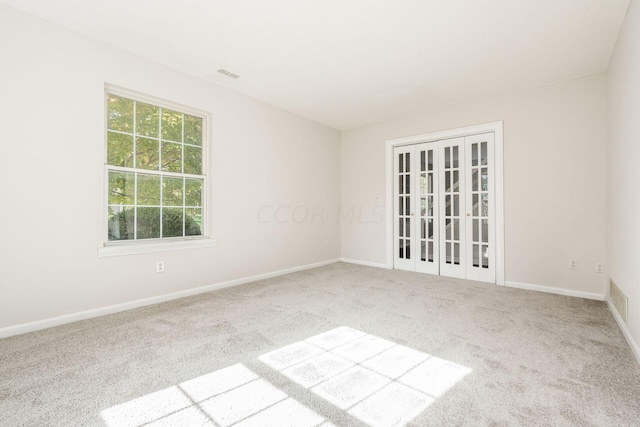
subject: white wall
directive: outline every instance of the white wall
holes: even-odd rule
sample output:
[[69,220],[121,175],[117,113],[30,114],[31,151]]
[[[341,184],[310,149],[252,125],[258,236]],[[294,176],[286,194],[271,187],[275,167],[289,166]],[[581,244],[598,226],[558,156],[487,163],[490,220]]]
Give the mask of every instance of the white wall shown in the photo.
[[608,92],[608,133],[607,228],[607,253],[608,275],[621,289],[627,295],[629,305],[628,328],[635,342],[640,344],[640,97],[640,3],[632,2],[622,29],[607,72]]
[[[3,204],[0,208],[0,328],[53,317],[332,259],[339,257],[339,227],[335,219],[339,201],[339,133],[284,111],[119,50],[6,7],[0,6],[0,184]],[[96,250],[103,244],[104,82],[118,85],[212,113],[211,195],[213,236],[219,240],[217,247],[98,259]],[[317,206],[325,211],[323,223],[321,216],[304,221],[304,209],[299,209],[294,223],[283,209],[277,224],[269,214],[258,220],[258,211],[263,205]],[[156,260],[165,260],[166,273],[155,273]]]
[[[375,214],[377,196],[383,203],[385,198],[385,140],[500,120],[504,120],[505,281],[605,295],[605,275],[595,273],[595,263],[605,261],[605,199],[606,81],[603,74],[569,82],[437,111],[426,112],[399,120],[342,133],[342,203],[344,208],[351,206],[361,207],[366,214],[360,219],[350,218],[342,223],[342,257],[380,264],[385,264],[385,221]],[[568,270],[569,258],[579,259],[579,270]]]

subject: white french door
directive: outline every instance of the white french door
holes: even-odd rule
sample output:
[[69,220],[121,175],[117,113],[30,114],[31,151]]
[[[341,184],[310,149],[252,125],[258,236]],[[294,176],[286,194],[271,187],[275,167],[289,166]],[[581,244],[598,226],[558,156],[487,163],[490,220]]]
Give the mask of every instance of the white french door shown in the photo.
[[404,146],[394,147],[394,268],[495,283],[496,277],[494,162],[494,133],[475,135]]
[[394,198],[394,214],[395,268],[411,270],[434,274],[439,274],[439,256],[437,220],[439,216],[436,194],[438,185],[437,166],[438,161],[437,152],[434,147],[428,144],[415,145],[396,148],[394,153],[396,169],[394,176],[394,186],[396,194]]

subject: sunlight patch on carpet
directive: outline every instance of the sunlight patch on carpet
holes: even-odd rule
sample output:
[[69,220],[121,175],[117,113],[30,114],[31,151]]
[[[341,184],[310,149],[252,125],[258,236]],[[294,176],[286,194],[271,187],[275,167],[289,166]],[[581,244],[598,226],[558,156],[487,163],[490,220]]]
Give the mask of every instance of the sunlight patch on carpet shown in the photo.
[[[411,421],[471,372],[469,368],[348,327],[343,326],[261,355],[258,360],[336,408],[372,427],[401,426]],[[109,408],[100,413],[108,427],[151,426],[263,427],[267,426],[326,427],[334,426],[329,420],[277,387],[243,364],[237,364],[203,375]]]
[[404,425],[416,417],[437,399],[441,397],[471,372],[469,368],[348,327],[343,326],[259,356],[260,360],[298,384],[308,389],[331,404],[373,427]]

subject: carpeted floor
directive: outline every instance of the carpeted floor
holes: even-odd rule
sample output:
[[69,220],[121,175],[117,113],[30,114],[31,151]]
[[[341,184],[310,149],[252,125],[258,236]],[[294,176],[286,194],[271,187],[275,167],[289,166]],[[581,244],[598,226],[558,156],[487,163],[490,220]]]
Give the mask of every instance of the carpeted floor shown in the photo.
[[635,426],[640,425],[640,367],[604,302],[511,289],[488,284],[338,263],[333,265],[28,334],[0,340],[0,425],[9,426],[235,425],[352,426],[402,425],[423,426]]

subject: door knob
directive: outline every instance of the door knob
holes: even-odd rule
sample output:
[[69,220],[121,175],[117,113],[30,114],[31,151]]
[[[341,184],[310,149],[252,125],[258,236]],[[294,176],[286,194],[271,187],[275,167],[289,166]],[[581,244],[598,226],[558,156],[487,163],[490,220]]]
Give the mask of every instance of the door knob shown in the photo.
[[466,213],[466,216],[470,216],[470,213]]
[[414,213],[412,213],[409,215],[413,217],[414,215]]

